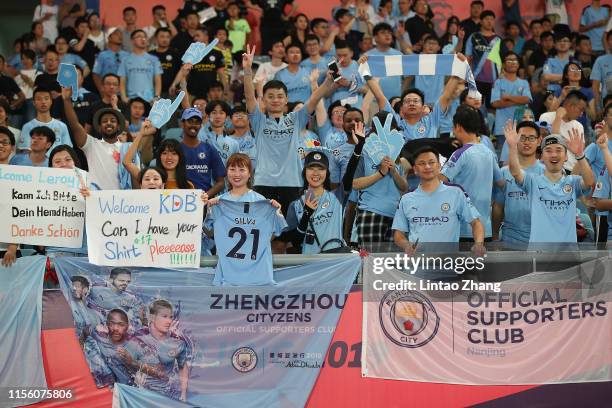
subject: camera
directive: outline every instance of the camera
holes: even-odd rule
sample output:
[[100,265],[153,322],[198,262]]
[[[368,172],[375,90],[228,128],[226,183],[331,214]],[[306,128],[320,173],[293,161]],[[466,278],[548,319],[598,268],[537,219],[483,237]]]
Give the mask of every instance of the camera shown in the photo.
[[309,245],[313,245],[315,241],[315,236],[312,232],[308,231],[307,231],[305,235],[304,242]]

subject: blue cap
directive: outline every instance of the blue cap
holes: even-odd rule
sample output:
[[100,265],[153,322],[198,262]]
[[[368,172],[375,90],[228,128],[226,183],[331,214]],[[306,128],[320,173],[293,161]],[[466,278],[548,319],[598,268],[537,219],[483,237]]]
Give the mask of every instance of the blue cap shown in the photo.
[[199,109],[195,108],[188,108],[183,111],[181,118],[181,120],[188,120],[192,118],[196,117],[202,120],[202,114]]
[[552,133],[552,128],[551,123],[549,123],[545,121],[539,121],[535,123],[539,126],[537,127],[543,128],[547,130],[549,134]]

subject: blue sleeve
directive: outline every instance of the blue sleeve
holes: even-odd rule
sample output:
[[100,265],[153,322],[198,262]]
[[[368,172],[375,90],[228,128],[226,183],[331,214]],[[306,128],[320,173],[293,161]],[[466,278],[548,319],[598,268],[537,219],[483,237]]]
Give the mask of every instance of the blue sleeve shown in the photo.
[[121,62],[118,69],[117,74],[120,77],[127,77],[126,66],[126,58],[122,58]]
[[572,175],[572,182],[574,189],[576,192],[576,197],[578,198],[582,196],[588,196],[591,192],[591,188],[590,186],[586,186],[583,188],[581,184],[583,179],[582,176],[574,175]]
[[588,25],[590,20],[588,14],[588,9],[589,8],[585,9],[581,16],[580,21],[580,25],[584,25],[582,26]]
[[460,220],[466,223],[470,223],[479,217],[480,215],[477,210],[473,205],[467,193],[462,192],[464,193],[460,194],[459,205],[457,213]]
[[301,130],[305,128],[307,126],[311,116],[308,112],[306,106],[304,106],[294,113],[295,114],[296,126],[298,126],[298,129]]
[[586,148],[584,153],[587,160],[592,167],[596,162],[597,162],[599,149],[596,143],[592,143]]
[[494,202],[498,204],[503,205],[505,204],[505,187],[494,186],[493,193],[493,198]]
[[212,231],[214,227],[215,216],[215,212],[218,205],[217,206],[209,207],[207,209],[207,214],[205,218],[203,226],[208,230]]
[[408,199],[407,195],[404,195],[400,201],[399,205],[394,216],[392,225],[392,229],[400,231],[407,233],[409,232],[409,222],[404,212],[404,208],[406,207]]
[[101,53],[96,57],[92,71],[94,73],[100,75],[102,71],[102,65],[100,61],[100,58],[102,54]]
[[274,211],[272,220],[273,220],[274,225],[273,226],[273,235],[275,236],[279,236],[288,226],[286,221],[281,212],[272,207]]
[[526,81],[522,80],[521,80],[523,83],[523,95],[521,96],[528,96],[530,102],[533,100],[529,85]]
[[593,196],[593,198],[604,199],[611,199],[611,186],[609,174],[606,171],[603,176],[598,178]]
[[75,64],[77,65],[82,69],[86,69],[84,68],[88,67],[88,66],[85,60],[79,56],[77,55],[75,59]]
[[257,132],[266,118],[264,113],[260,110],[259,104],[257,102],[255,112],[251,113],[248,114],[249,120],[251,124],[253,132],[253,136],[255,137],[257,136]]
[[160,62],[158,58],[159,57],[153,56],[152,55],[153,59],[155,75],[161,75],[163,74],[163,70]]
[[495,81],[495,82],[491,92],[491,102],[495,102],[501,99],[501,87],[497,85],[501,84],[499,79]]
[[450,103],[445,112],[443,112],[440,106],[440,102],[436,102],[433,107],[433,108],[432,112],[428,115],[427,114],[426,118],[429,118],[430,126],[433,127],[438,128],[442,119],[442,118],[446,116],[450,110]]
[[332,129],[331,123],[329,119],[330,118],[328,118],[323,125],[318,128],[319,132],[318,136],[322,146],[326,146],[327,137],[331,131]]
[[463,166],[463,162],[462,157],[456,150],[451,156],[451,158],[445,163],[443,168],[441,172],[448,180],[452,181],[457,175],[460,171]]
[[492,153],[493,159],[493,181],[496,182],[503,179],[503,175],[499,167],[497,160],[497,158],[494,153]]
[[211,161],[211,165],[213,178],[211,181],[211,185],[213,185],[218,177],[225,177],[226,173],[226,169],[220,156],[215,148],[211,148],[209,151]]
[[602,81],[602,70],[603,72],[602,66],[602,62],[605,55],[597,58],[592,68],[591,74],[590,76],[590,80],[595,80]]

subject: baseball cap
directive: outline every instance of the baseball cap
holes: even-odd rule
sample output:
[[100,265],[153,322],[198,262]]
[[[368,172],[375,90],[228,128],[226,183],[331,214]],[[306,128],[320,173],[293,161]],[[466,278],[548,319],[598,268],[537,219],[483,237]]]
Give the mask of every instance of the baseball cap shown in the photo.
[[545,137],[542,142],[541,147],[542,151],[546,146],[555,144],[559,144],[562,145],[567,151],[567,147],[565,142],[563,138],[559,135],[554,134],[556,135],[550,135]]
[[327,157],[324,153],[318,151],[314,151],[307,154],[304,161],[304,168],[309,167],[315,165],[317,165],[328,169],[329,165],[329,161]]
[[545,121],[538,121],[536,123],[539,128],[543,128],[547,130],[550,133],[548,134],[552,133],[552,128],[551,124]]
[[115,31],[119,30],[119,27],[114,26],[109,28],[108,28],[106,32],[105,37],[106,42],[108,42],[109,38]]
[[183,112],[180,119],[184,121],[196,117],[202,120],[202,114],[199,109],[195,108],[188,108],[183,111]]

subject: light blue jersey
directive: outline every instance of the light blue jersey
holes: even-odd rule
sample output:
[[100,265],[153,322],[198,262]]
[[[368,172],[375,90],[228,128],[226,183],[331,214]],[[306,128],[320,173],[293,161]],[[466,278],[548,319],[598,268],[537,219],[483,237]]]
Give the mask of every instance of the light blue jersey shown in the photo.
[[[444,81],[445,77],[441,75],[417,75],[414,79],[414,87],[420,90],[424,93],[425,99],[425,104],[431,105],[436,103],[439,99],[442,94],[445,85]],[[398,91],[396,89],[396,97]],[[389,100],[389,98],[385,93],[385,97],[386,95]]]
[[[394,181],[392,176],[389,171],[384,177],[365,189],[358,190],[358,209],[364,210],[381,215],[392,218],[395,214],[401,194]],[[364,152],[360,160],[353,178],[366,177],[378,172],[380,163],[376,163]],[[402,177],[405,176],[402,167],[396,164],[396,168]]]
[[275,74],[274,79],[283,82],[287,88],[287,92],[288,102],[300,102],[305,103],[310,97],[311,93],[311,89],[309,77],[310,72],[304,68],[300,67],[296,73],[290,72],[287,67],[285,67]]
[[310,117],[305,107],[276,119],[268,116],[262,112],[257,107],[254,112],[249,115],[253,132],[255,136],[257,155],[257,164],[254,185],[259,186],[299,187],[304,184],[301,175],[302,169],[302,162],[298,152],[301,135],[301,131],[306,127]]
[[[503,178],[497,163],[497,158],[491,150],[482,144],[466,144],[452,154],[450,159],[446,162],[442,170],[442,174],[454,184],[458,184],[466,191],[480,215],[480,219],[485,229],[485,238],[492,236],[491,219],[491,202],[494,182],[495,183]],[[461,238],[473,238],[470,224],[462,224],[461,229]]]
[[208,123],[201,128],[198,134],[198,138],[202,141],[210,144],[216,149],[223,162],[224,166],[226,165],[228,159],[232,154],[240,152],[240,147],[238,142],[233,138],[228,135],[219,135],[215,133]]
[[231,135],[229,136],[238,143],[239,147],[239,152],[243,153],[248,155],[251,160],[252,165],[255,170],[256,166],[256,157],[257,155],[255,139],[249,131],[243,135],[244,136],[239,137],[235,135]]
[[458,243],[462,223],[470,223],[480,217],[467,194],[459,186],[440,183],[437,189],[431,193],[423,191],[420,186],[415,190],[404,195],[401,199],[393,220],[392,229],[408,233],[409,241],[414,242],[418,241],[424,243],[439,242]]
[[235,202],[221,199],[218,204],[210,208],[205,221],[205,227],[210,230],[214,230],[214,238],[219,258],[213,283],[217,285],[242,286],[267,285],[275,284],[273,277],[273,269],[271,245],[271,238],[279,235],[288,226],[281,213],[266,200],[251,202]]
[[[491,95],[491,102],[495,102],[501,100],[503,95],[516,96],[528,96],[530,102],[533,101],[528,82],[522,79],[518,78],[514,81],[510,81],[504,77],[500,77],[494,83]],[[505,108],[497,108],[495,114],[495,122],[494,129],[495,135],[503,135],[506,122],[514,117],[514,113],[519,105],[513,105]]]
[[[318,207],[310,218],[311,224],[309,223],[308,230],[314,229],[320,244],[323,245],[330,240],[334,239],[338,239],[342,240],[343,214],[342,206],[332,192],[325,191],[318,201]],[[305,194],[300,199],[296,200],[291,203],[288,211],[287,220],[290,229],[297,229],[302,233],[307,232],[299,230],[298,225],[303,215]],[[321,249],[315,240],[311,245],[305,242],[302,245],[302,254],[315,254],[320,253]],[[341,244],[334,242],[325,246],[325,250],[336,248]]]
[[[504,188],[496,187],[495,194],[495,202],[504,206],[504,217],[502,227],[502,242],[513,243],[528,244],[531,230],[531,209],[529,197],[525,191],[520,187],[516,183],[510,172],[509,167],[506,166],[501,169],[502,176],[505,180]],[[545,169],[544,165],[539,161],[527,168],[523,169],[524,172],[539,175],[543,174]]]
[[117,291],[107,286],[97,286],[95,285],[91,287],[90,293],[87,299],[87,303],[88,307],[96,311],[100,317],[99,321],[105,321],[109,311],[113,309],[120,309],[126,312],[132,329],[137,330],[143,326],[142,318],[145,312],[143,303],[139,297],[127,290],[123,291]]
[[[610,17],[610,8],[601,6],[595,9],[592,5],[588,5],[583,11],[580,21],[580,25],[587,26],[599,22],[603,20],[607,21]],[[599,52],[604,51],[604,46],[602,41],[604,34],[606,31],[606,24],[586,31],[586,35],[590,38],[592,46],[592,50]]]
[[102,325],[100,325],[92,331],[91,336],[87,341],[94,341],[104,361],[115,377],[114,382],[130,385],[134,385],[133,372],[130,372],[123,359],[120,355],[118,351],[121,348],[126,349],[131,355],[135,350],[127,340],[117,344],[112,342],[107,327]]
[[[379,83],[382,90],[386,98],[390,99],[396,96],[400,96],[402,88],[402,76],[389,76],[381,78]],[[398,49],[390,48],[385,51],[381,51],[375,48],[374,48],[365,53],[365,54],[369,56],[384,56],[403,55]]]
[[312,70],[316,69],[319,71],[318,84],[321,85],[325,79],[328,69],[328,65],[329,59],[321,57],[317,63],[312,62],[309,57],[305,59],[300,63],[300,67],[304,68],[309,74]]
[[85,60],[76,54],[68,53],[64,55],[64,56],[60,58],[60,62],[62,63],[75,65],[80,67],[80,68],[84,70],[88,66]]
[[529,173],[524,173],[524,180],[521,187],[529,196],[531,207],[531,226],[530,243],[577,243],[576,228],[576,201],[581,196],[588,193],[590,189],[582,190],[581,185],[582,177],[574,175],[565,175],[556,183],[552,183],[544,174],[540,175]]
[[174,399],[179,399],[181,394],[179,375],[179,370],[183,369],[192,359],[192,352],[191,348],[183,338],[172,333],[167,334],[163,339],[157,339],[150,332],[147,327],[130,340],[128,350],[134,359],[140,363],[149,365],[161,370],[165,378],[162,379],[139,372],[135,380],[136,384],[140,388],[146,389],[160,393]]
[[607,54],[601,56],[597,58],[592,68],[590,79],[600,81],[601,87],[601,99],[600,104],[603,103],[603,99],[608,95],[608,91],[612,85],[611,81],[612,75],[612,54]]
[[132,53],[125,57],[119,67],[118,76],[126,78],[126,92],[128,98],[140,97],[147,101],[151,101],[155,97],[154,82],[155,76],[163,73],[160,61],[157,57],[147,53],[140,55]]
[[129,54],[127,51],[121,50],[117,52],[108,49],[99,53],[96,58],[92,72],[102,77],[110,73],[117,75],[121,63]]
[[457,110],[460,105],[459,98],[453,100],[448,109],[447,114],[442,116],[440,120],[439,127],[439,134],[448,133],[453,133],[453,118]]
[[[606,167],[605,163],[605,159],[602,152],[597,143],[591,143],[585,150],[585,156],[588,161],[590,165],[596,180],[596,188],[599,184],[599,182],[605,183],[607,180],[608,184],[610,179],[606,180],[608,176]],[[607,215],[609,211],[599,211],[595,210],[597,215]],[[612,141],[608,140],[607,146],[608,150],[612,152]]]
[[412,125],[407,122],[398,114],[394,111],[388,101],[387,102],[385,108],[386,111],[393,112],[394,117],[402,129],[405,143],[406,142],[417,139],[426,138],[438,138],[438,131],[443,122],[444,118],[448,112],[443,112],[438,101],[435,103],[431,112],[427,115],[421,117],[416,123]]
[[363,99],[362,94],[355,92],[364,85],[362,77],[358,72],[359,64],[353,60],[348,67],[339,66],[341,76],[347,80],[351,85],[348,87],[340,87],[332,94],[329,100],[331,104],[336,101],[343,101],[356,108],[361,108]]
[[9,162],[10,165],[26,166],[35,167],[48,167],[48,153],[45,157],[47,159],[38,164],[34,164],[31,159],[29,153],[19,153],[12,157]]
[[[593,193],[593,198],[597,199],[601,199],[608,200],[612,199],[612,189],[611,184],[610,177],[606,169],[597,179],[595,189]],[[608,224],[608,235],[607,237],[608,241],[612,241],[612,215],[610,211],[596,211],[597,215],[607,216]]]
[[347,142],[347,135],[343,129],[339,129],[331,125],[331,123],[328,119],[319,129],[319,138],[321,142],[322,146],[331,149],[335,149],[343,144]]
[[35,118],[24,124],[21,130],[21,139],[17,146],[17,150],[29,150],[30,148],[31,140],[30,131],[36,127],[43,126],[50,128],[55,134],[56,140],[49,150],[49,152],[59,145],[65,144],[71,146],[73,146],[67,126],[62,122],[54,118],[52,118],[50,122],[41,122]]
[[230,191],[224,193],[219,196],[220,199],[237,202],[250,202],[261,201],[265,200],[269,201],[267,198],[253,190],[248,190],[246,193],[240,196],[236,196],[232,195]]
[[[548,74],[556,74],[561,75],[565,67],[569,62],[569,56],[565,59],[560,59],[556,57],[549,57],[546,62],[543,68],[543,73]],[[552,84],[548,84],[548,89],[552,90]]]

